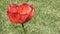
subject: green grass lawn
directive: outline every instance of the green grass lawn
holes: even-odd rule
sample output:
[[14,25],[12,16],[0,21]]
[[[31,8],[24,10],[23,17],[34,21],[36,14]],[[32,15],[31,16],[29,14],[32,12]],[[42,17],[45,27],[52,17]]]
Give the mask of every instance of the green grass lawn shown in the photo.
[[11,4],[18,4],[18,5],[24,2],[27,2],[29,4],[33,4],[33,5],[35,9],[35,13],[32,19],[33,20],[31,20],[24,24],[24,27],[26,31],[26,34],[60,34],[60,0],[0,0],[0,34],[24,34],[24,31],[21,25],[22,24],[17,24],[13,25],[8,18],[6,14],[8,6]]

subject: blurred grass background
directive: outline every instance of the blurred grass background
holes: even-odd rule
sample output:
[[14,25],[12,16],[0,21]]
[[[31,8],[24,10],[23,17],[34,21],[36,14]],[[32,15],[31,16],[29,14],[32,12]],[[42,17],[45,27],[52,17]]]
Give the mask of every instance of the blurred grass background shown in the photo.
[[33,20],[31,20],[23,25],[26,27],[24,27],[26,30],[26,34],[60,34],[60,0],[0,0],[0,34],[24,34],[24,32],[22,28],[21,24],[14,24],[16,25],[11,24],[11,23],[8,18],[6,14],[7,8],[10,4],[19,4],[19,5],[24,2],[28,3],[29,4],[33,4],[33,5],[35,9],[35,13],[32,19]]

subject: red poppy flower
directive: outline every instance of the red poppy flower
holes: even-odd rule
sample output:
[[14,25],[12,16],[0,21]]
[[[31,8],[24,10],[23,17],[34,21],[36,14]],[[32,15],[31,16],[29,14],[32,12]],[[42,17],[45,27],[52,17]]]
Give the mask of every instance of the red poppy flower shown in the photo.
[[7,15],[12,23],[14,24],[18,23],[23,24],[30,20],[30,18],[31,20],[34,13],[34,9],[33,6],[26,4],[28,3],[24,3],[21,5],[12,4],[8,7],[7,14]]

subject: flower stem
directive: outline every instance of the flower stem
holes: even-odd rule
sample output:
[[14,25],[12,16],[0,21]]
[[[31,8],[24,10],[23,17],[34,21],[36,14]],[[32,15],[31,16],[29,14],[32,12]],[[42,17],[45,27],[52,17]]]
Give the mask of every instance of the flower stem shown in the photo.
[[22,27],[24,31],[24,34],[26,34],[26,32],[23,24],[22,23]]

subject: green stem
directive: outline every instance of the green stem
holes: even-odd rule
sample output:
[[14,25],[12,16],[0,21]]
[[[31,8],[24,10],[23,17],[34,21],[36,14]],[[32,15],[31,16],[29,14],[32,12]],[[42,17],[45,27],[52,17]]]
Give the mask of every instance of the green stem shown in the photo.
[[24,34],[26,34],[26,32],[23,24],[22,23],[22,27],[24,31]]

